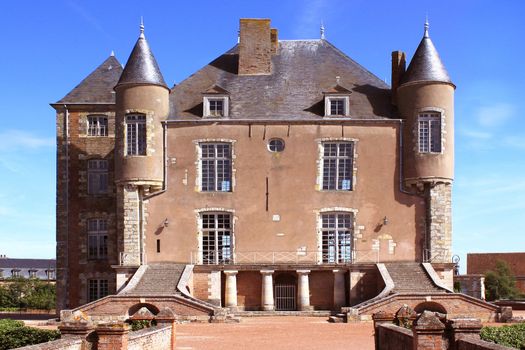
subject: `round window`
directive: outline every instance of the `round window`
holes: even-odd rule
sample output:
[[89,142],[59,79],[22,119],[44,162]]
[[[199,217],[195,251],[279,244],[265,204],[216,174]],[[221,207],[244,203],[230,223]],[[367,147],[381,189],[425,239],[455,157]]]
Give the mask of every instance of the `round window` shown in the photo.
[[268,143],[268,148],[270,152],[281,152],[284,150],[285,146],[284,140],[277,138],[273,138],[275,139],[270,139]]

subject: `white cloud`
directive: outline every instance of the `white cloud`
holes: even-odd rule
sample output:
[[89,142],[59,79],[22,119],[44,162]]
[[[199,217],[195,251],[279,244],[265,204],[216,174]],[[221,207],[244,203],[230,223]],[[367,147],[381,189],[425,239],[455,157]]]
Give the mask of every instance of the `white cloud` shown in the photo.
[[506,146],[508,146],[514,148],[525,150],[525,137],[509,136],[505,138],[504,139],[503,141]]
[[65,3],[75,12],[87,23],[90,25],[100,33],[104,35],[108,38],[112,38],[104,29],[100,23],[95,16],[94,16],[82,6],[80,4],[81,2],[70,0]]
[[50,147],[55,147],[55,139],[52,137],[43,137],[35,135],[25,131],[17,130],[8,130],[0,133],[0,152],[4,151],[25,150],[31,150]]
[[487,127],[492,127],[497,126],[503,124],[507,121],[512,118],[517,110],[513,105],[505,103],[500,103],[495,105],[489,106],[485,106],[478,109],[477,115],[477,119],[480,125]]
[[483,131],[471,130],[461,130],[461,132],[460,132],[462,135],[472,139],[481,140],[487,140],[492,138],[493,136],[491,133]]
[[[327,21],[328,13],[332,9],[334,4],[332,2],[325,0],[310,0],[305,2],[303,6],[301,6],[301,11],[295,25],[294,37],[303,39],[310,38],[320,38],[320,25],[322,20]],[[311,33],[317,33],[317,35],[313,37]]]

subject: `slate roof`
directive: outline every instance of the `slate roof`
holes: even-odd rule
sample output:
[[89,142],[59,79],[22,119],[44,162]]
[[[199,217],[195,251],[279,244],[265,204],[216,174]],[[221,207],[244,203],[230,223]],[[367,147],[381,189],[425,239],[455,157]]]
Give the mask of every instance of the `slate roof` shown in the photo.
[[447,71],[435,47],[428,34],[428,23],[426,23],[424,35],[406,71],[401,80],[401,84],[417,82],[434,81],[439,82],[452,83]]
[[128,59],[117,86],[128,84],[152,84],[167,87],[155,58],[143,33],[141,33]]
[[119,79],[123,70],[121,65],[117,59],[113,56],[110,56],[63,98],[55,103],[58,104],[81,104],[100,103],[115,104],[115,95],[113,90]]
[[236,46],[173,88],[170,95],[170,120],[200,120],[202,116],[202,95],[210,86],[217,85],[229,91],[230,107],[229,119],[290,119],[307,120],[324,119],[324,92],[329,91],[339,84],[350,90],[350,116],[355,119],[371,118],[378,119],[394,117],[391,107],[389,86],[325,40],[280,40],[277,54],[272,57],[272,75],[237,76],[238,62],[238,47]]
[[0,258],[0,268],[4,269],[5,268],[33,269],[42,269],[55,268],[56,263],[56,259],[28,259],[6,258]]

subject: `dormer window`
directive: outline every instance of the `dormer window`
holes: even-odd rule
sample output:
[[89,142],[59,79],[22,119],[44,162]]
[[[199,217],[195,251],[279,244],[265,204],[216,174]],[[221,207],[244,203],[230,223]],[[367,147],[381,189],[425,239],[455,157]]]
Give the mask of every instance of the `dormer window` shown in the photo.
[[325,98],[325,117],[345,117],[350,116],[350,109],[349,96],[352,92],[338,84],[329,90],[324,92]]
[[228,97],[224,96],[225,97],[210,97],[204,96],[204,117],[224,117],[228,116],[228,108],[227,110],[228,102]]
[[217,85],[215,85],[203,92],[203,117],[228,117],[229,113],[229,92]]

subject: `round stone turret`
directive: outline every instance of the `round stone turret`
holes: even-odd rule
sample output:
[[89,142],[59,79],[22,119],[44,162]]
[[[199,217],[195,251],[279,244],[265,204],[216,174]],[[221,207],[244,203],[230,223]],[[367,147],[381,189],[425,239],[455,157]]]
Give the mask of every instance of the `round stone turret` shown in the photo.
[[115,87],[116,97],[116,177],[116,183],[132,182],[136,185],[149,186],[153,189],[161,187],[163,179],[163,140],[162,121],[166,120],[169,112],[169,90],[163,78],[157,63],[144,35],[144,28],[141,23],[141,33],[126,64],[119,81]]
[[430,182],[444,182],[449,183],[453,180],[454,170],[454,96],[455,86],[452,82],[428,34],[428,21],[425,25],[424,35],[397,89],[397,98],[400,115],[405,120],[404,135],[404,178],[407,185]]

